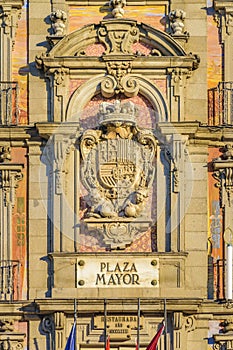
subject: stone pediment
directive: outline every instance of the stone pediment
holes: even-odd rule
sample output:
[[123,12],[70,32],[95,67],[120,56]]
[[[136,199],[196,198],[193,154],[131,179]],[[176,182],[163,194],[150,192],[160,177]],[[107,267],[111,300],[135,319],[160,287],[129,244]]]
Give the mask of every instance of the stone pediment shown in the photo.
[[[56,60],[63,58],[63,63],[67,66],[75,66],[74,61],[79,61],[91,56],[95,56],[95,53],[91,54],[88,48],[97,44],[102,44],[102,55],[97,53],[96,57],[100,56],[102,57],[131,56],[131,59],[140,60],[142,56],[161,61],[165,58],[185,58],[192,62],[192,66],[197,59],[195,55],[186,54],[184,50],[178,42],[173,37],[162,31],[145,24],[133,20],[125,19],[111,19],[102,21],[98,24],[94,24],[88,25],[71,33],[64,37],[59,39],[50,51],[42,57],[37,57],[37,62],[38,66],[46,62],[50,66],[49,62]],[[147,52],[141,49],[143,46],[147,48]],[[52,41],[52,37],[47,38]]]
[[123,19],[112,19],[101,21],[98,25],[92,24],[84,27],[69,34],[59,41],[52,49],[48,55],[54,57],[67,56],[71,57],[76,56],[83,56],[87,47],[96,43],[101,43],[104,45],[105,49],[104,55],[108,54],[112,55],[116,54],[134,54],[132,46],[137,42],[148,45],[152,48],[152,55],[161,56],[186,56],[186,54],[182,47],[168,34],[143,23],[139,23],[135,20]]

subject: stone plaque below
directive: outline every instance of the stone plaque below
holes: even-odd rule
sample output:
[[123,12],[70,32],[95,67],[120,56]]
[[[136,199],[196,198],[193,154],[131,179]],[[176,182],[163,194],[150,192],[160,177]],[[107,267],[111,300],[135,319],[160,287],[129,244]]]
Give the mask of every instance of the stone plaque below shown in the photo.
[[77,259],[77,286],[83,288],[87,287],[98,288],[107,288],[111,287],[116,288],[139,288],[137,287],[144,288],[157,288],[159,285],[159,261],[160,260],[143,256],[139,257],[115,256],[117,255],[109,257],[99,256],[88,256]]
[[[136,315],[110,315],[106,317],[107,335],[110,337],[110,341],[125,340],[127,340],[131,338],[131,337],[132,330],[137,330],[138,323],[138,319]],[[97,329],[104,329],[105,317],[103,316],[95,316],[94,319],[94,328]],[[144,319],[141,315],[140,320],[140,329],[144,328],[143,327]]]

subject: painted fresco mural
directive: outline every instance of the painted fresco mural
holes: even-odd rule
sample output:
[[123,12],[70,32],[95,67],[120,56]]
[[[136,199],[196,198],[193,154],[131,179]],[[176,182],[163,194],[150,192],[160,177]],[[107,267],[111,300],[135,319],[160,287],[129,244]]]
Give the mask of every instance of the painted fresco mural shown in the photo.
[[27,105],[27,76],[28,72],[27,61],[27,25],[26,21],[27,11],[27,4],[25,1],[24,7],[23,5],[21,16],[18,22],[18,26],[16,32],[16,36],[13,50],[12,55],[12,80],[18,82],[19,92],[18,100],[19,112],[19,124],[28,124]]
[[[90,17],[91,19],[91,23],[99,23],[101,20],[109,18],[110,10],[108,6],[98,7],[100,6],[87,6],[89,7],[81,6],[83,7],[70,6],[69,13],[69,33],[90,23]],[[164,17],[166,13],[166,6],[133,6],[127,5],[125,11],[124,18],[128,18],[136,20],[152,26],[163,31],[165,27],[165,22]],[[87,13],[87,16],[83,15],[83,14]]]
[[[208,241],[209,247],[209,298],[223,298],[223,258],[222,221],[222,213],[219,202],[219,191],[215,186],[211,168],[209,174],[209,237]],[[21,261],[19,291],[20,299],[26,299],[27,290],[26,269],[27,264],[26,251],[26,223],[27,211],[26,194],[27,174],[26,151],[22,149],[13,149],[12,162],[24,164],[23,179],[20,183],[16,193],[16,202],[13,214],[13,259]],[[28,124],[27,97],[27,75],[28,71],[26,54],[27,50],[27,27],[26,20],[27,4],[25,3],[18,25],[13,54],[13,80],[19,82],[19,124]],[[207,0],[208,22],[208,65],[207,69],[209,90],[215,88],[222,79],[222,52],[218,37],[218,29],[213,17],[212,1]],[[70,6],[69,13],[69,33],[90,23],[90,17],[93,24],[109,17],[109,8],[105,6],[101,7],[97,6]],[[125,16],[145,23],[161,30],[165,30],[165,22],[164,17],[167,12],[166,6],[128,6],[125,10]],[[131,246],[126,248],[126,252],[147,252],[156,251],[156,222],[152,227],[138,236]],[[121,101],[133,101],[139,108],[139,127],[154,128],[156,119],[153,109],[143,97],[135,97],[127,100],[121,95]],[[100,102],[105,100],[96,95],[88,104],[80,117],[81,127],[84,129],[97,127],[96,113]],[[79,250],[84,252],[105,250],[94,236],[81,234]],[[100,44],[89,46],[87,55],[101,56],[104,47]],[[219,331],[219,321],[214,321],[210,324],[209,347],[212,350],[212,334]],[[209,148],[209,162],[218,157],[219,153],[219,148]],[[80,218],[85,210],[85,204],[82,199],[85,195],[85,189],[81,188]],[[73,80],[69,91],[73,92],[83,81]],[[164,94],[166,91],[166,82],[161,80],[158,84]],[[17,326],[26,333],[26,325],[22,323]],[[146,50],[146,48],[135,47],[135,50]],[[114,99],[108,99],[108,102],[114,102]],[[213,104],[214,100],[210,98],[209,102]],[[153,203],[153,212],[157,204]],[[85,12],[89,15],[84,16]]]
[[13,234],[12,241],[12,259],[20,262],[19,271],[19,275],[20,277],[18,281],[17,290],[18,294],[17,299],[27,299],[27,241],[26,234],[27,202],[27,194],[26,190],[27,186],[27,172],[26,149],[20,149],[12,148],[12,163],[23,164],[23,171],[22,169],[23,177],[21,181],[20,181],[16,190],[16,194],[15,205],[13,209],[12,234]]

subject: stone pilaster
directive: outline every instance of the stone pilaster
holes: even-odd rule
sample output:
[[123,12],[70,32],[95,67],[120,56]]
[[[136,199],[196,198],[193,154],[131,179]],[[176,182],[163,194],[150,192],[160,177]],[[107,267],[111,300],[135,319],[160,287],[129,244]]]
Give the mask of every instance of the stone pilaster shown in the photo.
[[220,42],[223,46],[223,57],[224,61],[223,65],[224,69],[224,81],[233,81],[233,73],[231,68],[233,63],[233,7],[232,2],[221,0],[214,0],[214,7],[216,11],[216,15],[215,17],[219,30],[219,34]]
[[1,260],[11,260],[12,238],[12,210],[14,206],[15,202],[15,192],[18,185],[18,181],[22,180],[22,171],[23,165],[8,163],[0,164],[0,209],[1,243],[1,249],[0,256]]
[[1,47],[0,70],[0,81],[12,81],[12,49],[14,45],[15,39],[15,35],[17,26],[17,22],[20,16],[20,11],[23,4],[23,0],[12,1],[8,1],[0,0],[0,41]]

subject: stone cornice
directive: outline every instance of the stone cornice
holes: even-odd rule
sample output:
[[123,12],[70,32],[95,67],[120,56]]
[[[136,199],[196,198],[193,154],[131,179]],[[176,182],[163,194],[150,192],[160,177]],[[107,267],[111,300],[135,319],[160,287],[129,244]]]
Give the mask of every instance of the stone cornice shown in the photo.
[[[159,128],[164,135],[170,134],[175,132],[180,134],[189,136],[189,142],[196,144],[206,144],[206,145],[219,147],[224,146],[226,142],[233,142],[233,126],[212,126],[202,125],[197,121],[186,121],[184,122],[173,122],[175,123],[162,122],[157,124],[158,130]],[[3,127],[0,128],[0,142],[4,143],[9,142],[13,145],[18,146],[22,146],[29,142],[36,140],[40,143],[44,139],[48,139],[55,131],[67,134],[70,132],[71,134],[78,130],[79,126],[79,122],[66,122],[62,123],[50,122],[40,122],[35,124],[35,126]]]
[[232,2],[231,0],[214,0],[214,6],[215,10],[226,9],[227,9],[231,8],[233,11],[233,7]]
[[[31,318],[36,319],[38,315],[48,314],[62,310],[66,313],[72,315],[73,313],[74,299],[70,298],[45,298],[43,299],[34,299],[16,302],[4,302],[0,303],[0,316],[9,317],[16,319],[26,320]],[[166,301],[167,311],[172,312],[181,311],[187,314],[194,314],[213,319],[223,319],[227,316],[232,315],[232,308],[228,308],[228,303],[223,301],[221,302],[199,298],[167,298]],[[108,300],[108,310],[112,312],[117,312],[118,309],[124,307],[125,312],[135,312],[137,305],[137,298],[112,298]],[[161,315],[164,310],[164,298],[141,298],[141,311],[146,315],[150,315],[150,313]],[[78,310],[83,313],[96,312],[103,312],[104,298],[98,298],[88,299],[86,298],[78,298]]]
[[12,8],[21,9],[24,3],[24,1],[22,0],[13,0],[9,1],[5,0],[0,0],[0,7],[5,8],[5,7],[10,8],[8,7]]
[[[169,0],[145,0],[141,1],[133,0],[128,0],[127,3],[128,6],[146,6],[146,5],[150,6],[152,5],[156,6],[160,6],[164,5],[165,6],[169,5]],[[106,5],[106,2],[105,1],[95,0],[65,0],[68,5],[83,6],[92,6],[90,5],[102,6]]]
[[[159,57],[155,56],[138,56],[122,57],[111,55],[111,61],[119,61],[119,60],[123,62],[128,60],[132,61],[132,73],[135,74],[152,75],[158,70],[165,70],[164,75],[166,74],[166,70],[178,68],[182,69],[193,70],[197,60],[195,56],[184,56],[180,57],[170,56]],[[106,65],[103,59],[99,57],[93,57],[88,56],[84,57],[43,57],[43,70],[47,73],[54,73],[54,71],[63,68],[68,68],[71,75],[86,77],[91,76],[98,74],[104,74],[106,70]],[[85,73],[83,70],[85,66]]]

